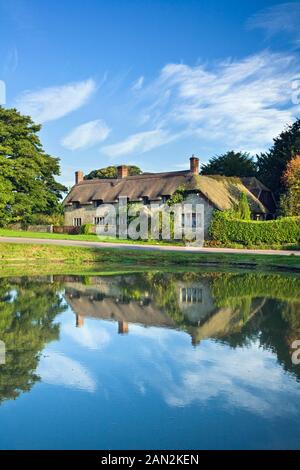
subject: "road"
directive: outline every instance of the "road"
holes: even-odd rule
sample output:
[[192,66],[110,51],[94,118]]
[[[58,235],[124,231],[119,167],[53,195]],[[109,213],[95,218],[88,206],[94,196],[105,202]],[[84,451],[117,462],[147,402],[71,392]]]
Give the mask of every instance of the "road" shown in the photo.
[[282,256],[293,255],[300,256],[300,250],[270,250],[242,249],[220,248],[202,248],[189,246],[185,247],[181,246],[157,245],[128,244],[104,242],[95,242],[75,240],[46,239],[32,238],[6,237],[0,237],[0,243],[33,244],[41,244],[65,246],[70,246],[94,248],[102,249],[103,248],[128,249],[134,250],[155,251],[162,251],[201,253],[206,254],[210,253],[219,254],[225,253],[232,254],[252,254],[275,255]]

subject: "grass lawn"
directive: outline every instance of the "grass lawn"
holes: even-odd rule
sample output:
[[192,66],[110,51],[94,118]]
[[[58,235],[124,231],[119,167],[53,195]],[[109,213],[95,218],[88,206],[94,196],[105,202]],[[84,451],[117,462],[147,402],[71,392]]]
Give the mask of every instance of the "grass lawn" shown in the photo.
[[191,268],[201,269],[209,267],[225,268],[232,267],[238,268],[266,270],[275,269],[288,270],[300,273],[300,257],[293,255],[285,256],[252,254],[202,253],[191,253],[177,252],[175,256],[173,252],[155,252],[139,250],[103,248],[99,249],[82,247],[47,245],[0,243],[0,271],[4,272],[10,267],[15,267],[19,274],[25,274],[30,266],[34,266],[42,273],[46,269],[55,271],[63,267],[69,271],[89,269],[92,264],[101,265],[103,269],[112,270],[136,269],[148,267],[156,267],[160,269],[166,267],[171,270],[179,268]]
[[[43,233],[18,230],[13,230],[0,228],[0,237],[38,238],[43,239],[70,240],[82,241],[115,243],[149,245],[169,245],[184,246],[184,241],[179,241],[177,242],[157,240],[140,240],[120,239],[109,236],[106,237],[102,236],[97,236],[96,234],[84,235],[79,234],[77,235],[61,234]],[[300,245],[264,245],[262,244],[258,246],[252,245],[246,246],[236,243],[223,244],[211,241],[206,241],[204,246],[216,248],[226,248],[249,249],[253,249],[296,250],[300,250]]]
[[44,233],[16,230],[12,230],[0,228],[0,236],[5,237],[35,238],[42,239],[74,240],[81,241],[101,242],[120,243],[129,244],[136,243],[134,244],[157,245],[183,245],[183,242],[170,242],[158,240],[141,240],[119,239],[114,237],[108,236],[106,237],[102,236],[98,236],[95,234],[85,235],[77,234],[79,235],[60,234],[48,233]]

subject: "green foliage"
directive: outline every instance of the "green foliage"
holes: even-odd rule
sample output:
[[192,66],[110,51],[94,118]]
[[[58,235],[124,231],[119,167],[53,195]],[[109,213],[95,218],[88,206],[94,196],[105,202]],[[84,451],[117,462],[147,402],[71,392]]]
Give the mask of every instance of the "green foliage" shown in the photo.
[[294,123],[286,128],[278,137],[274,139],[274,144],[270,150],[257,156],[258,178],[272,190],[277,200],[279,200],[280,196],[285,190],[285,184],[282,177],[289,161],[291,160],[293,156],[300,152],[300,119],[297,119]]
[[241,195],[240,201],[239,201],[237,209],[237,215],[239,219],[244,220],[250,220],[251,218],[251,212],[247,197],[245,193],[243,192]]
[[23,279],[10,282],[4,279],[0,281],[0,337],[6,347],[6,363],[0,366],[0,403],[8,399],[16,399],[23,392],[27,392],[40,379],[36,372],[41,351],[49,341],[57,340],[59,336],[59,325],[53,322],[56,316],[65,310],[57,285],[30,281]]
[[297,155],[291,159],[288,164],[283,175],[283,179],[286,188],[286,192],[281,196],[280,200],[280,204],[281,214],[287,216],[296,216],[300,214],[300,155]]
[[8,210],[7,210],[9,206],[13,201],[14,197],[13,198],[12,187],[13,189],[11,182],[6,178],[1,175],[0,176],[0,226],[2,227],[6,225],[10,220],[10,218]]
[[182,203],[184,200],[186,192],[186,189],[184,185],[180,185],[166,203],[170,206]]
[[0,195],[0,226],[10,222],[18,222],[31,223],[35,214],[50,215],[59,213],[61,193],[67,189],[55,181],[54,175],[60,175],[59,160],[45,153],[38,136],[41,126],[34,123],[30,117],[21,115],[17,110],[0,107]]
[[[89,174],[84,177],[84,179],[88,180],[97,178],[100,179],[112,179],[117,178],[117,166],[110,166],[96,170],[91,171]],[[138,175],[142,173],[141,169],[138,167],[133,165],[129,165],[127,166],[128,170],[128,175],[131,176]]]
[[279,274],[264,274],[251,272],[243,274],[229,273],[224,273],[220,276],[214,279],[212,287],[213,296],[216,304],[220,307],[233,307],[239,304],[241,298],[271,298],[286,301],[295,301],[299,299],[300,285],[300,278],[291,276],[283,276]]
[[224,154],[217,156],[211,158],[209,162],[202,167],[201,174],[206,175],[219,175],[226,176],[247,177],[256,175],[256,165],[252,158],[249,154],[244,152],[239,152],[229,151]]
[[91,233],[92,225],[93,224],[91,224],[85,223],[87,224],[83,224],[80,228],[80,233],[83,235],[89,235]]
[[219,211],[215,211],[210,229],[210,235],[212,239],[224,243],[233,242],[240,243],[244,245],[275,244],[294,243],[298,243],[300,239],[300,217],[290,218],[284,218],[268,221],[263,221],[241,220],[232,218],[229,214]]

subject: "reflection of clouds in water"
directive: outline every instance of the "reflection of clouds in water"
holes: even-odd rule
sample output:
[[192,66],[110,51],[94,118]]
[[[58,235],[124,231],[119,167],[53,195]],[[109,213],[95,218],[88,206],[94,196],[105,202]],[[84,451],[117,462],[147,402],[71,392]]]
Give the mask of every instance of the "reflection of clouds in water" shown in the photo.
[[[213,341],[203,341],[195,350],[189,346],[185,347],[180,340],[180,346],[175,345],[173,339],[174,332],[164,330],[157,342],[154,335],[144,335],[140,332],[140,336],[147,336],[147,343],[138,351],[148,363],[147,373],[136,364],[134,381],[138,389],[144,394],[145,390],[153,387],[159,391],[168,405],[173,406],[185,406],[195,403],[205,403],[214,398],[222,398],[224,407],[231,406],[243,408],[255,413],[277,416],[287,413],[295,413],[297,409],[297,402],[300,397],[300,386],[291,375],[287,374],[277,362],[276,356],[270,351],[260,348],[257,343],[252,343],[247,347],[234,349]],[[285,397],[283,401],[283,392]]]
[[[213,342],[205,342],[200,350],[182,352],[176,357],[182,369],[179,378],[179,382],[172,384],[172,388],[168,387],[165,398],[170,405],[179,406],[184,406],[196,401],[205,402],[213,398],[223,396],[225,404],[244,408],[257,413],[270,413],[274,415],[279,415],[283,413],[296,411],[296,402],[300,397],[300,387],[295,388],[295,380],[281,369],[275,357],[271,352],[258,348],[255,343],[248,348],[240,348],[232,349]],[[286,400],[282,401],[282,391],[285,395]],[[287,396],[293,401],[288,401]]]
[[[129,324],[130,334],[136,336],[142,337],[154,340],[157,342],[160,342],[168,339],[170,335],[170,331],[168,328],[154,327],[145,327],[134,324]],[[182,335],[182,332],[178,332],[178,335]],[[173,329],[172,334],[176,334],[176,333]]]
[[62,326],[62,332],[70,337],[77,343],[81,346],[91,349],[96,350],[100,350],[104,348],[110,343],[111,337],[109,333],[105,328],[99,327],[100,325],[94,322],[90,325],[86,322],[83,328],[75,328],[72,320]]
[[79,362],[61,354],[56,352],[49,351],[46,356],[42,357],[38,368],[37,372],[41,377],[43,382],[57,386],[65,386],[74,389],[83,390],[92,393],[96,391],[96,382],[90,374]]

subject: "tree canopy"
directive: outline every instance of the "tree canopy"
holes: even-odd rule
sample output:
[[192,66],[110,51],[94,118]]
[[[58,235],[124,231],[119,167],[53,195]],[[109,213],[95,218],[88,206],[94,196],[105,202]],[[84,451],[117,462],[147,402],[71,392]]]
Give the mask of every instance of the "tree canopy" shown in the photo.
[[38,133],[41,129],[40,125],[34,123],[30,117],[21,115],[16,109],[6,109],[0,106],[0,225],[10,222],[18,222],[29,223],[33,221],[38,214],[45,215],[51,215],[59,212],[62,192],[66,191],[66,188],[55,180],[55,176],[60,175],[59,159],[48,155],[43,149]]
[[277,200],[279,200],[280,196],[286,189],[286,182],[283,178],[283,175],[286,169],[288,163],[292,158],[295,155],[300,153],[300,119],[297,119],[294,123],[286,128],[279,136],[274,139],[274,143],[270,150],[257,156],[258,178],[272,190]]
[[[110,179],[117,178],[117,166],[109,166],[100,169],[91,171],[88,175],[85,176],[85,179],[89,180],[90,179],[96,179],[94,178],[103,179]],[[131,176],[138,175],[142,173],[142,170],[138,167],[133,165],[129,165],[127,166],[128,170],[128,175]]]
[[286,191],[282,196],[280,201],[281,209],[282,214],[286,216],[300,216],[300,155],[295,155],[288,163],[282,178],[284,185],[285,183]]
[[241,152],[229,151],[224,154],[217,156],[212,157],[207,164],[203,165],[201,172],[201,174],[206,175],[217,175],[228,176],[245,177],[254,176],[256,173],[256,165],[251,156],[245,152]]

